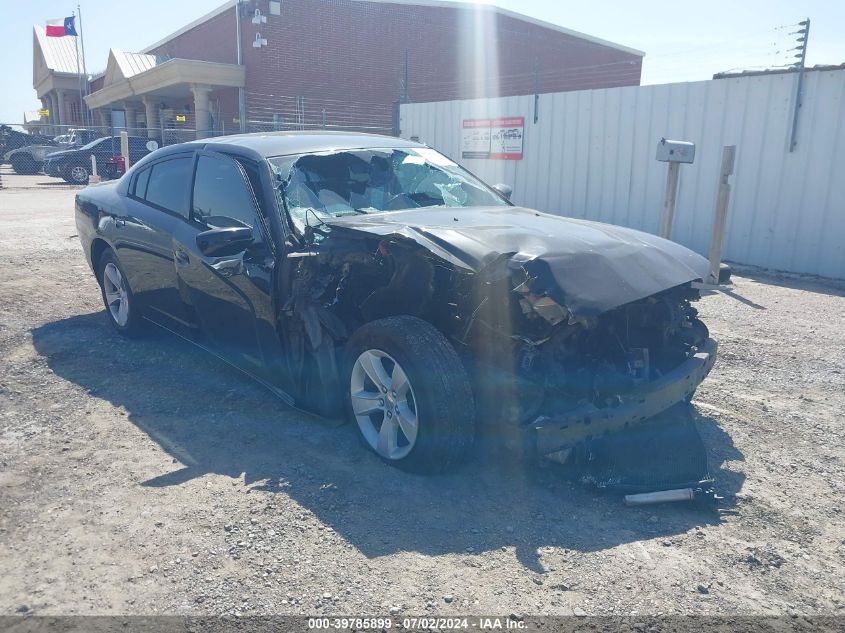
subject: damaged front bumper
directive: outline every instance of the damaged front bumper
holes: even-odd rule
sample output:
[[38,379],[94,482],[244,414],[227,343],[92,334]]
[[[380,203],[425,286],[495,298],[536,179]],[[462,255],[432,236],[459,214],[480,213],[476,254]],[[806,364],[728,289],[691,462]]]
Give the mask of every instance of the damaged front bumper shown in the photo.
[[594,438],[646,422],[678,403],[690,397],[708,374],[715,363],[717,347],[716,341],[708,338],[694,355],[676,368],[644,386],[636,393],[625,396],[616,406],[601,408],[589,403],[563,413],[538,416],[531,424],[535,433],[537,454],[543,456],[549,456],[564,451],[589,438]]

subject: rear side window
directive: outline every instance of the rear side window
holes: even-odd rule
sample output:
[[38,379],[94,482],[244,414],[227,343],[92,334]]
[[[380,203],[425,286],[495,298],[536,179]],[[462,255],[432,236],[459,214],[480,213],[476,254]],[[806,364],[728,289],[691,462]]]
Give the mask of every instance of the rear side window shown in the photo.
[[146,192],[151,170],[150,168],[146,168],[139,173],[135,180],[134,186],[132,194],[136,197],[141,199],[145,198]]
[[145,196],[146,201],[163,209],[188,217],[188,196],[192,173],[192,157],[180,157],[156,163],[151,166]]

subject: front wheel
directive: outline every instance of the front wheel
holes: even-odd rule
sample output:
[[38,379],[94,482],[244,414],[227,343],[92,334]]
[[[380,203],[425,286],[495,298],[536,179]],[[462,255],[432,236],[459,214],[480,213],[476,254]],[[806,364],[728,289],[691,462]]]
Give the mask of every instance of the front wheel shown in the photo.
[[89,173],[86,167],[79,165],[74,165],[69,168],[67,180],[74,184],[87,184],[89,180]]
[[458,466],[473,443],[475,429],[475,406],[469,379],[461,361],[449,341],[429,323],[412,316],[397,316],[374,321],[363,326],[354,333],[347,344],[346,363],[347,408],[366,446],[386,462],[408,471],[420,473],[444,472]]
[[98,269],[98,279],[100,283],[102,297],[109,321],[120,334],[129,337],[135,337],[141,334],[141,328],[142,324],[139,311],[125,274],[112,250],[106,250],[100,258]]

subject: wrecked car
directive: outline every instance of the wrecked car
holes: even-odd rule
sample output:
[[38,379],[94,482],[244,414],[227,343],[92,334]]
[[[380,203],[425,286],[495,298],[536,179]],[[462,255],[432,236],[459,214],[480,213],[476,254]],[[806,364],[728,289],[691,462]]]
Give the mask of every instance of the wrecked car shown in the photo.
[[139,161],[118,181],[89,187],[76,194],[76,221],[84,253],[100,285],[109,322],[123,335],[138,336],[146,319],[203,346],[261,381],[289,404],[325,416],[350,418],[366,446],[388,463],[416,472],[440,472],[460,464],[474,442],[477,422],[493,419],[530,445],[536,455],[559,460],[583,441],[640,425],[690,398],[714,364],[716,347],[694,306],[708,261],[676,243],[630,229],[543,213],[511,204],[505,186],[490,187],[451,160],[423,144],[390,137],[347,133],[303,132],[222,137],[162,148]]

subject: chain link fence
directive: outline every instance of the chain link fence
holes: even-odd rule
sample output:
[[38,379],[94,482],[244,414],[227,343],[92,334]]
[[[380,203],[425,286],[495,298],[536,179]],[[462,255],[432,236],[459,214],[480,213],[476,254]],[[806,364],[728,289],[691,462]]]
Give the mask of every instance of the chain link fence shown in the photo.
[[[141,120],[131,119],[121,126],[107,125],[83,126],[75,125],[57,125],[46,122],[32,122],[25,124],[0,124],[0,159],[11,164],[20,173],[39,173],[49,153],[66,149],[80,148],[100,138],[111,137],[115,155],[120,155],[119,137],[123,130],[138,143],[145,139],[144,148],[150,140],[149,148],[178,144],[194,140],[244,132],[257,133],[314,130],[329,130],[398,135],[398,104],[367,103],[253,92],[247,92],[246,97],[246,120],[242,123],[237,112],[221,110],[218,104],[214,104],[203,126],[208,129],[197,129],[197,115],[189,106],[179,109],[161,109],[155,127],[150,128]],[[125,122],[122,112],[117,121]]]

